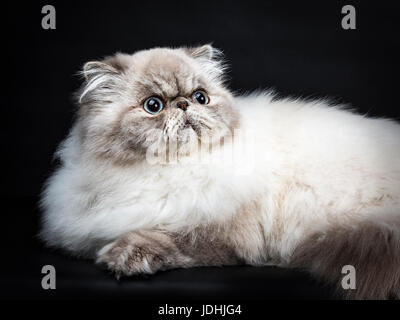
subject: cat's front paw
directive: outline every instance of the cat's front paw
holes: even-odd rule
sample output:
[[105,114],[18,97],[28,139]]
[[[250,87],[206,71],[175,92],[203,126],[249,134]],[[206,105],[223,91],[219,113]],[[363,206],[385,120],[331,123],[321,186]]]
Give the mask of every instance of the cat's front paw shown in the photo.
[[177,267],[178,265],[176,248],[167,235],[156,231],[135,231],[126,234],[115,241],[103,247],[98,253],[96,263],[104,265],[118,277],[123,276],[128,276],[140,274],[152,274],[157,271]]

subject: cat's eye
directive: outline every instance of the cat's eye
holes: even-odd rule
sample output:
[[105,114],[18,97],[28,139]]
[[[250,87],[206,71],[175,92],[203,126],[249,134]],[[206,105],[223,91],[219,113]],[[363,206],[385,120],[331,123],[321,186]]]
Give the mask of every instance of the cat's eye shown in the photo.
[[162,100],[157,97],[149,97],[144,103],[143,107],[145,111],[149,113],[154,115],[160,113],[162,110],[164,106]]
[[209,98],[207,94],[202,90],[197,90],[199,91],[194,92],[192,96],[193,100],[200,104],[208,104],[209,102]]

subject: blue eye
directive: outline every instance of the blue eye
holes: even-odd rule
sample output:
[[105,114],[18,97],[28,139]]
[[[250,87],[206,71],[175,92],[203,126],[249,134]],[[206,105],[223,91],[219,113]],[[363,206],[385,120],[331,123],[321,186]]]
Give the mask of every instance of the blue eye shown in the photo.
[[159,113],[162,111],[163,107],[163,102],[157,97],[150,97],[145,101],[144,106],[143,105],[145,111],[149,113],[154,115]]
[[194,93],[192,96],[193,100],[200,104],[208,104],[209,102],[209,98],[205,92],[201,90],[199,90],[195,92]]

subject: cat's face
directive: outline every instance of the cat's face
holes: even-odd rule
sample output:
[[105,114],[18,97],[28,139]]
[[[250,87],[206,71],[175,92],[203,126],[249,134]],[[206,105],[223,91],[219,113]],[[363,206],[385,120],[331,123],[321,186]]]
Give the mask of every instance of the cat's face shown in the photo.
[[221,138],[229,136],[238,125],[238,116],[232,105],[233,101],[231,94],[223,85],[222,80],[223,69],[219,57],[219,52],[209,45],[190,49],[185,48],[175,49],[158,48],[139,52],[132,55],[118,54],[101,62],[90,62],[86,64],[83,71],[86,81],[79,95],[80,104],[79,117],[80,132],[85,149],[99,157],[106,158],[126,165],[134,161],[143,160],[149,147],[162,151],[168,149],[172,144],[176,145],[179,153],[185,153],[193,147],[193,140],[201,139],[202,143],[212,143],[219,142]]

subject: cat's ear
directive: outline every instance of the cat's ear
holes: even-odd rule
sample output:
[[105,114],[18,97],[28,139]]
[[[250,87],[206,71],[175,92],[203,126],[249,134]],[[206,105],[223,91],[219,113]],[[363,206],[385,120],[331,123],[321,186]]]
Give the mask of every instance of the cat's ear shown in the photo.
[[195,59],[201,66],[202,71],[208,76],[210,81],[222,83],[224,82],[224,71],[226,70],[226,66],[224,61],[222,52],[209,44],[203,46],[188,48],[184,49],[185,53]]
[[187,48],[185,50],[187,54],[196,59],[215,60],[219,59],[222,55],[222,52],[211,45],[207,44],[202,46],[197,47]]
[[83,67],[82,73],[86,81],[88,81],[94,77],[100,76],[103,75],[116,75],[119,73],[118,70],[111,65],[107,63],[99,61],[91,61],[86,63],[85,63]]
[[102,61],[91,61],[86,63],[83,67],[82,74],[85,79],[85,81],[79,95],[79,103],[96,102],[103,102],[107,100],[107,96],[110,97],[118,92],[118,87],[121,82],[121,75],[123,70],[122,66],[118,64],[118,60],[112,57],[113,58],[108,58]]
[[100,75],[118,75],[124,72],[129,66],[130,56],[126,54],[117,53],[113,56],[107,57],[101,61],[91,61],[84,64],[82,73],[87,81],[92,77]]

